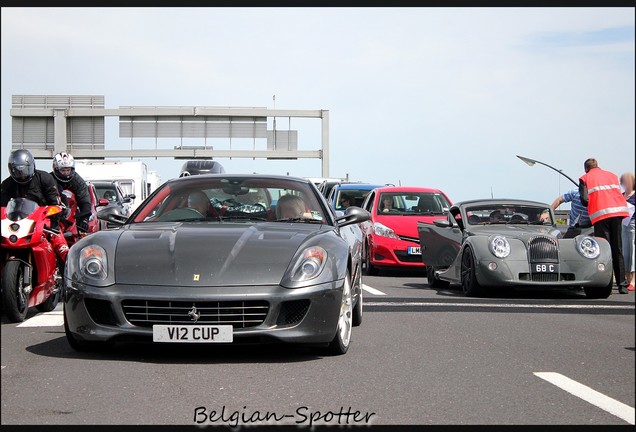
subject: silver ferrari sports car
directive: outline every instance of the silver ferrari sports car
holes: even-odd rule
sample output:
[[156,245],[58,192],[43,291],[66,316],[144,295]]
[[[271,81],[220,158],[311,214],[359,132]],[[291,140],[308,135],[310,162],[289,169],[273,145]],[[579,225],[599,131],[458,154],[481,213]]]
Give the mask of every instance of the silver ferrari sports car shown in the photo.
[[430,224],[419,223],[418,228],[423,260],[428,266],[427,271],[429,286],[434,288],[450,284],[460,284],[466,296],[477,296],[489,287],[511,287],[564,288],[584,289],[588,298],[608,298],[612,289],[612,264],[610,246],[606,240],[586,235],[580,235],[571,239],[563,239],[556,225],[554,214],[549,205],[530,201],[493,199],[459,202],[448,210],[446,219],[436,220]]
[[78,350],[90,349],[105,342],[140,339],[155,343],[244,343],[272,341],[321,345],[334,354],[344,354],[350,346],[352,327],[360,324],[362,319],[361,266],[361,233],[357,224],[368,219],[369,213],[355,206],[345,212],[334,212],[309,180],[279,176],[214,174],[184,177],[166,182],[147,198],[129,218],[103,211],[99,216],[120,226],[116,229],[98,232],[77,242],[69,253],[65,270],[64,311],[66,336],[71,346]]

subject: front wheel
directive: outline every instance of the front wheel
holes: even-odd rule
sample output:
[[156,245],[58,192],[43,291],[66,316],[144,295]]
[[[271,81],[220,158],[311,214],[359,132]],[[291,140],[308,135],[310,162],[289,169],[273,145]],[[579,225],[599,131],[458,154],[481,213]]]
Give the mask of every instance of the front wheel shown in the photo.
[[327,349],[328,354],[335,355],[342,355],[347,352],[350,344],[352,328],[352,320],[353,310],[351,284],[349,272],[347,272],[344,283],[342,299],[340,307],[337,329],[335,337],[329,345]]
[[22,262],[11,260],[6,262],[5,266],[2,273],[2,295],[3,309],[7,317],[10,322],[23,322],[28,312],[29,293],[26,293],[24,289],[24,270]]
[[365,268],[365,274],[371,276],[379,275],[378,274],[378,268],[372,265],[371,262],[370,256],[371,252],[370,253],[368,242],[365,247],[365,262],[364,260]]
[[461,277],[462,289],[465,296],[470,297],[474,297],[480,295],[483,291],[483,290],[476,277],[476,262],[471,248],[467,247],[464,252],[462,257],[461,272]]

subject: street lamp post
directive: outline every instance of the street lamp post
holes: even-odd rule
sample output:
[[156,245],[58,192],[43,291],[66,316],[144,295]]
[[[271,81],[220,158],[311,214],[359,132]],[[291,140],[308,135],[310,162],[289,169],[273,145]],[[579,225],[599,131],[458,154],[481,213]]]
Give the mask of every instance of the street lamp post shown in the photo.
[[537,164],[543,165],[557,172],[569,180],[576,186],[578,187],[578,183],[571,178],[560,170],[540,161],[532,159],[517,155],[517,157],[530,166]]

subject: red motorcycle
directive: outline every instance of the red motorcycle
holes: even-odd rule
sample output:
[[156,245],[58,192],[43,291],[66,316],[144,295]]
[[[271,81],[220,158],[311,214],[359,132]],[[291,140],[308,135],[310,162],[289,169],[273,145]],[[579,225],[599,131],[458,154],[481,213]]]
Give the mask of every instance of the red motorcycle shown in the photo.
[[2,247],[1,262],[1,293],[3,310],[10,322],[20,322],[24,320],[30,307],[35,307],[41,312],[52,311],[57,305],[61,297],[63,282],[56,255],[49,237],[60,233],[52,228],[50,218],[62,212],[63,208],[59,206],[41,206],[30,200],[23,198],[17,198],[10,201],[7,206],[1,208],[1,243]]

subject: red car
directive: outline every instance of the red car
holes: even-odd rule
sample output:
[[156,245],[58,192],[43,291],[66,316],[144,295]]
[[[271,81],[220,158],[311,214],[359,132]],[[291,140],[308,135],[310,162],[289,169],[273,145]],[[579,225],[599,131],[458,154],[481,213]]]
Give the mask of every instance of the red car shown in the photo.
[[88,222],[89,228],[88,233],[92,233],[96,232],[100,230],[107,229],[105,221],[102,221],[97,218],[97,211],[103,207],[107,206],[110,202],[106,199],[102,198],[98,198],[97,192],[94,185],[90,182],[86,182],[89,191],[89,195],[91,200],[91,215]]
[[430,223],[436,219],[446,219],[445,212],[453,204],[441,190],[416,187],[396,187],[392,186],[374,189],[366,198],[362,207],[371,213],[371,220],[360,224],[363,235],[363,257],[366,274],[371,275],[377,274],[379,267],[399,267],[424,268],[417,226],[419,221]]

